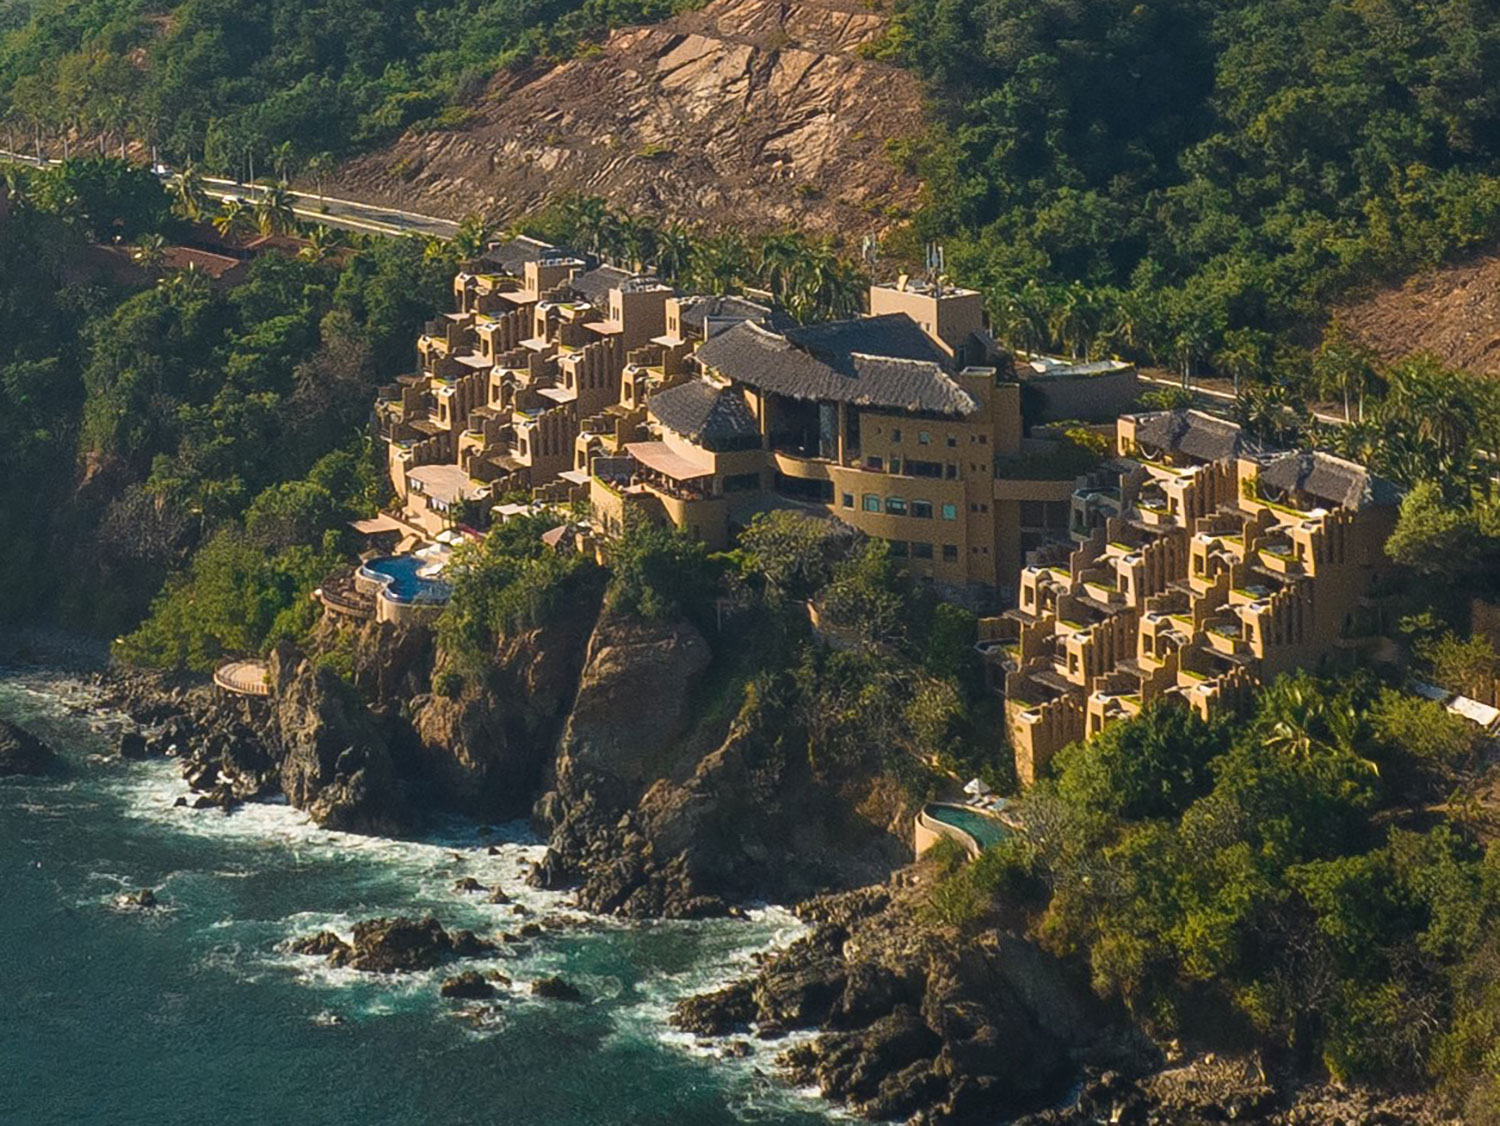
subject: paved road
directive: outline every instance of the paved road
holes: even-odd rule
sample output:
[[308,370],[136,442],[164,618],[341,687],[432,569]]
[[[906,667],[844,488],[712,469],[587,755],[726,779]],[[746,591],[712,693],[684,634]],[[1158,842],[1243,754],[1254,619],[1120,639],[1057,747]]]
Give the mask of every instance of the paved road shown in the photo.
[[[367,204],[334,196],[319,197],[312,194],[297,194],[294,210],[298,217],[307,221],[350,230],[391,235],[414,234],[426,237],[452,238],[460,225],[455,221],[384,206]],[[260,188],[232,180],[204,177],[206,193],[217,200],[235,196],[252,201]],[[0,162],[22,163],[35,166],[59,161],[43,161],[35,157],[0,149]],[[171,170],[159,167],[158,174],[164,181],[171,178]]]

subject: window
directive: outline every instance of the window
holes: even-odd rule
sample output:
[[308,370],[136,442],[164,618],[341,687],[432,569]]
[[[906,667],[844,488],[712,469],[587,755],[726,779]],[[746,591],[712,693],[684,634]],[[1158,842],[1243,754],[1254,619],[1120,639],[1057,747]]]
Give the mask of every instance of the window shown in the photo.
[[887,497],[885,504],[885,512],[890,515],[905,516],[907,513],[907,504],[904,498],[897,497]]
[[946,466],[946,477],[951,480],[958,478],[958,466],[952,463],[948,463]]
[[949,448],[956,448],[958,444],[957,436],[953,434],[948,434],[946,437],[946,443]]
[[855,505],[854,495],[850,493],[842,493],[842,507],[848,509],[852,509]]
[[908,558],[908,545],[906,541],[896,540],[889,540],[889,553],[892,558]]
[[882,511],[882,500],[878,495],[872,494],[865,494],[863,497],[863,511],[878,513]]
[[958,517],[958,508],[956,504],[950,503],[944,503],[942,506],[942,520],[955,521]]
[[902,439],[902,434],[900,428],[893,428],[891,434],[891,439],[892,443],[900,443]]
[[876,456],[869,456],[866,460],[866,465],[867,469],[877,472],[883,471],[883,458]]
[[930,444],[930,433],[927,431],[919,431],[918,436],[918,440],[919,444],[924,445]]
[[725,493],[729,493],[745,491],[753,491],[760,488],[760,474],[756,472],[725,476],[723,480],[723,489]]
[[921,500],[912,500],[911,507],[911,515],[916,518],[931,519],[933,515],[933,507],[931,501]]
[[913,541],[910,545],[911,554],[913,558],[929,560],[934,559],[933,544],[925,542]]
[[892,475],[902,475],[902,462],[900,458],[893,457],[890,462],[889,471]]
[[956,562],[958,559],[958,550],[955,544],[944,544],[942,550],[942,557],[945,562]]
[[977,437],[978,443],[985,446],[988,442],[988,434],[980,433]]
[[941,479],[943,472],[943,464],[938,462],[910,459],[906,459],[905,464],[906,475],[910,476]]

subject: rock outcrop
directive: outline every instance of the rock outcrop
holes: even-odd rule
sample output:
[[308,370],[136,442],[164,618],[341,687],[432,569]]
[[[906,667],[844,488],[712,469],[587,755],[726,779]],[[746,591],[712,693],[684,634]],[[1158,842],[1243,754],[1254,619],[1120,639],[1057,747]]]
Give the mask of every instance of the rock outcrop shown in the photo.
[[805,902],[798,910],[813,926],[809,933],[763,964],[756,978],[679,1004],[673,1024],[706,1035],[727,1035],[752,1025],[763,1039],[793,1029],[819,1029],[822,1035],[785,1052],[779,1059],[795,1082],[811,1085],[865,1117],[884,1120],[924,1115],[923,1121],[999,1121],[1063,1098],[1084,1062],[1137,1065],[1152,1055],[1149,1046],[1134,1035],[1122,1015],[1104,1007],[1056,961],[1021,939],[995,931],[962,939],[922,925],[917,917],[920,891],[900,878],[889,887],[873,887]]
[[456,218],[475,210],[509,220],[533,211],[559,191],[601,195],[629,213],[763,230],[790,226],[855,238],[890,227],[915,204],[920,184],[888,156],[888,143],[919,136],[925,128],[922,89],[915,76],[862,54],[885,30],[884,16],[860,0],[714,0],[657,25],[616,31],[597,51],[525,75],[501,74],[458,127],[406,135],[390,148],[347,165],[340,173],[340,191]]
[[17,725],[0,720],[0,777],[20,775],[39,776],[56,769],[59,761],[53,751],[39,738]]
[[283,645],[273,652],[270,665],[277,735],[280,748],[280,785],[288,800],[326,828],[365,833],[398,833],[411,823],[411,811],[404,788],[399,783],[390,745],[390,730],[369,711],[352,688],[329,669],[317,666],[290,645]]
[[403,917],[371,919],[355,924],[351,942],[347,943],[331,932],[323,932],[290,942],[287,948],[293,953],[326,957],[330,964],[368,972],[388,974],[428,970],[456,958],[478,957],[495,952],[496,945],[467,930],[448,932],[431,916],[418,920]]

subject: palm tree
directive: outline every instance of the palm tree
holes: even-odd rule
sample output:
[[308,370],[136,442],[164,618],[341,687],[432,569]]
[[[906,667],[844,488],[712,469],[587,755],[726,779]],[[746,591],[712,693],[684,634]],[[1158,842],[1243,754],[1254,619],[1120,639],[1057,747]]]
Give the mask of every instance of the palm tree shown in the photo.
[[242,200],[232,197],[222,201],[219,212],[211,223],[224,239],[234,240],[242,238],[256,228],[252,208]]
[[1234,395],[1239,396],[1245,383],[1259,380],[1269,368],[1268,357],[1272,339],[1269,333],[1251,329],[1235,329],[1225,333],[1224,346],[1213,356],[1214,367],[1231,375]]
[[656,251],[656,263],[658,274],[663,278],[674,281],[686,280],[692,273],[695,253],[695,243],[692,233],[679,221],[675,221],[658,233]]
[[326,209],[325,188],[327,179],[331,176],[335,168],[335,162],[331,153],[325,152],[319,152],[308,160],[305,171],[313,179],[318,195],[320,211]]
[[194,264],[190,264],[186,269],[176,271],[159,280],[158,286],[166,292],[174,305],[202,297],[208,292],[211,286],[208,276]]
[[166,239],[159,232],[143,236],[131,250],[132,260],[144,270],[155,271],[164,263],[167,244]]
[[291,175],[295,170],[296,158],[295,149],[291,141],[284,141],[272,149],[271,154],[272,165],[276,175],[276,179],[284,184],[289,181]]
[[766,236],[761,242],[757,252],[757,268],[759,284],[769,291],[779,301],[785,298],[794,275],[802,263],[806,253],[805,241],[794,232],[785,231]]
[[173,176],[169,187],[174,200],[174,209],[179,216],[193,222],[200,221],[209,208],[209,199],[201,172],[190,158],[180,171]]
[[466,260],[476,258],[484,251],[488,230],[484,219],[476,213],[470,212],[461,222],[452,240],[452,244],[460,259]]
[[324,262],[334,250],[347,245],[347,241],[341,232],[332,229],[320,223],[305,234],[305,245],[298,251],[298,256],[301,260],[313,263]]
[[1335,394],[1341,396],[1345,423],[1352,422],[1351,398],[1358,399],[1359,417],[1363,419],[1364,395],[1374,382],[1373,356],[1336,323],[1326,335],[1313,359],[1313,377],[1319,394]]
[[295,232],[297,224],[294,208],[296,197],[289,192],[285,180],[267,184],[254,205],[254,215],[257,228],[262,235],[285,235]]
[[629,268],[638,272],[643,271],[656,255],[658,235],[656,228],[647,220],[624,216],[618,222],[618,237],[621,250]]
[[749,256],[743,240],[735,232],[728,231],[703,240],[695,247],[693,276],[697,285],[710,293],[725,293],[736,290],[748,271]]
[[1357,751],[1364,737],[1364,726],[1359,711],[1345,697],[1332,695],[1305,674],[1282,677],[1262,690],[1258,702],[1258,723],[1260,739],[1267,749],[1308,761],[1321,755],[1348,759],[1371,773],[1378,774],[1378,765]]

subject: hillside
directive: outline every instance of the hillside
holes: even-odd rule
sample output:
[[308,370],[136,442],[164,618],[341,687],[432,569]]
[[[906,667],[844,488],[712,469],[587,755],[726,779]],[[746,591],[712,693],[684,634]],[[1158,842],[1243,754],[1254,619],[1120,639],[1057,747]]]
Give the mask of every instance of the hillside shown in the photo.
[[1500,254],[1488,254],[1445,268],[1422,272],[1400,286],[1387,287],[1339,309],[1335,318],[1359,341],[1388,363],[1414,352],[1432,352],[1449,366],[1479,375],[1500,377]]
[[459,217],[474,209],[514,219],[564,191],[603,195],[621,209],[692,222],[733,222],[743,228],[766,229],[784,225],[854,235],[884,228],[914,205],[919,185],[886,157],[887,140],[915,136],[923,127],[922,90],[916,76],[860,57],[858,49],[882,33],[884,18],[856,0],[815,0],[794,4],[765,0],[717,0],[660,24],[615,31],[596,52],[520,78],[501,74],[458,130],[408,133],[388,148],[354,162],[339,174],[340,186],[371,199]]

